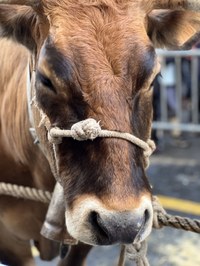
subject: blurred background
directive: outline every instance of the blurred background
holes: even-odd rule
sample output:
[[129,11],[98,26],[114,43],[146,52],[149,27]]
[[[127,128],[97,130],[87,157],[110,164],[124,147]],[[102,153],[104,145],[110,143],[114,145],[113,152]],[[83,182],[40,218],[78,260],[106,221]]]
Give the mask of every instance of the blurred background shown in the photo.
[[[160,200],[165,208],[169,213],[193,218],[200,219],[200,113],[200,55],[199,44],[193,50],[179,52],[158,50],[157,53],[162,66],[161,75],[157,77],[154,86],[154,94],[153,98],[154,112],[154,117],[152,137],[157,144],[157,148],[154,154],[151,158],[151,163],[147,173],[153,188],[154,195],[158,195]],[[200,235],[170,228],[165,228],[161,230],[154,230],[149,238],[148,257],[151,266],[200,266]],[[87,266],[112,266],[117,265],[119,254],[119,247],[97,247],[93,249],[88,258]],[[44,263],[39,260],[37,251],[34,248],[33,252],[39,266],[51,266],[55,265],[55,261],[51,263]],[[127,261],[126,266],[134,265],[133,262]]]

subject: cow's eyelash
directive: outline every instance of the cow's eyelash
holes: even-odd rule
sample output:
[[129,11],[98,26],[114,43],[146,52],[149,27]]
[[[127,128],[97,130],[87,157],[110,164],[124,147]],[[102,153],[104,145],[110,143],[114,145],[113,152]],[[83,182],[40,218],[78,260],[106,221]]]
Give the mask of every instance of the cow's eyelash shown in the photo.
[[157,78],[161,77],[162,79],[162,75],[160,71],[155,77],[153,81],[150,86],[150,88],[154,87],[155,82],[157,79]]
[[55,87],[54,86],[50,79],[41,73],[39,72],[37,72],[37,78],[43,85],[51,90],[56,93]]

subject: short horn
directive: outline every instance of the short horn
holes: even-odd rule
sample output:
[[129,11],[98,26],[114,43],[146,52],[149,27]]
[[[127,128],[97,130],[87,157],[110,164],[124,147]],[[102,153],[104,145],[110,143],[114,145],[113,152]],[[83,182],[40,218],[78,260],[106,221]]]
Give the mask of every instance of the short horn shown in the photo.
[[156,9],[163,9],[180,10],[187,10],[196,11],[200,11],[200,1],[198,0],[154,0],[156,1],[152,1],[151,10]]
[[28,6],[37,7],[40,3],[40,1],[38,0],[0,0],[0,4],[16,5],[24,5]]

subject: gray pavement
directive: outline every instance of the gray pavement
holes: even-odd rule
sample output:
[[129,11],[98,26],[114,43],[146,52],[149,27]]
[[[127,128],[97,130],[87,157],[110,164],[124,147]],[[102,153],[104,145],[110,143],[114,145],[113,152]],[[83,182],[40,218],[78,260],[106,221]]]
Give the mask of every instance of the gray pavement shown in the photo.
[[[151,165],[148,171],[148,175],[153,187],[154,194],[160,194],[174,197],[182,199],[188,199],[196,202],[200,202],[200,137],[190,136],[186,136],[185,140],[166,138],[162,146],[162,151],[151,157]],[[200,235],[170,228],[166,228],[161,230],[154,230],[149,238],[148,257],[151,266],[200,266]],[[87,261],[87,266],[113,266],[117,264],[119,253],[119,247],[115,246],[113,247],[94,247],[90,254]],[[51,266],[56,265],[56,261],[49,263],[40,262],[37,258],[38,266]],[[127,261],[126,266],[134,265],[134,262]],[[192,217],[192,215],[181,213],[177,214]],[[200,217],[194,217],[199,219]]]

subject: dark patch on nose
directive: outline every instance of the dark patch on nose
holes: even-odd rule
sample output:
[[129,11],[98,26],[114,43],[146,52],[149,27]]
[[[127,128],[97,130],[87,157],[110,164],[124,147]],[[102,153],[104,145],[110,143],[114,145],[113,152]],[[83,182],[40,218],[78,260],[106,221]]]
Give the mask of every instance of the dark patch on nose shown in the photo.
[[[139,161],[135,164],[134,157],[138,155],[133,153],[135,149],[134,145],[130,146],[130,156],[122,158],[118,165],[113,164],[112,158],[115,154],[110,155],[110,151],[107,146],[116,143],[112,140],[108,139],[98,138],[93,141],[87,141],[79,142],[72,139],[63,139],[62,145],[59,145],[60,163],[60,171],[64,173],[63,178],[63,182],[67,201],[70,208],[73,206],[74,199],[75,199],[82,195],[94,195],[102,200],[104,200],[106,196],[113,197],[117,197],[119,196],[124,199],[129,196],[140,198],[142,193],[149,193],[150,187],[143,168],[139,166],[142,163]],[[119,148],[123,149],[123,141],[121,141]],[[71,177],[69,178],[65,178],[64,174]],[[125,163],[130,164],[128,167]],[[118,152],[117,148],[114,152]],[[126,166],[129,170],[125,169]]]

